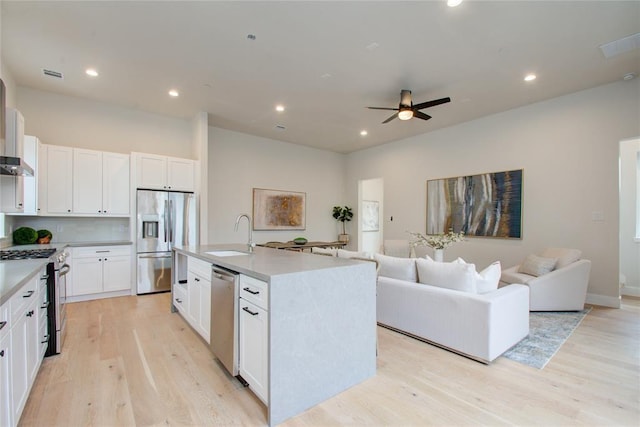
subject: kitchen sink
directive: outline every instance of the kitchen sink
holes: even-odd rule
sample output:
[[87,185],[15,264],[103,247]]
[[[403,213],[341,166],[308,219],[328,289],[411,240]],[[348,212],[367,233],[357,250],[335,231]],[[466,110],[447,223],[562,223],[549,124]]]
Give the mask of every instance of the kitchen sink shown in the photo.
[[206,252],[206,254],[207,254],[220,257],[239,256],[245,255],[249,255],[249,253],[245,252],[238,251],[232,250],[218,250],[220,251],[216,251]]

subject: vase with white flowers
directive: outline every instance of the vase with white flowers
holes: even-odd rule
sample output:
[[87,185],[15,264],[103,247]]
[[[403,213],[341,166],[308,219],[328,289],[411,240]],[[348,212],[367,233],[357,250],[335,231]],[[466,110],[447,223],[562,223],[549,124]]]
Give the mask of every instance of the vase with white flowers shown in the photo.
[[413,246],[427,246],[434,249],[434,260],[436,261],[443,262],[444,258],[444,249],[445,249],[457,242],[464,241],[464,232],[461,231],[456,234],[451,227],[447,233],[432,235],[425,235],[415,232],[407,232],[414,237],[411,242]]

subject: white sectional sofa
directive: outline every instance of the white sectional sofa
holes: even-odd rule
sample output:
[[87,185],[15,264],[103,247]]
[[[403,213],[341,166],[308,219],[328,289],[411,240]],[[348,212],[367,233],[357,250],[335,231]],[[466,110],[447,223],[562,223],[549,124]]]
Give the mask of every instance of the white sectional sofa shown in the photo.
[[[479,277],[473,264],[466,264],[462,267],[448,266],[437,266],[445,268],[433,274],[426,270],[428,259],[397,258],[376,254],[375,258],[379,265],[379,275],[377,285],[377,321],[379,325],[393,329],[488,364],[529,334],[529,290],[525,285],[514,284],[497,289],[497,278],[494,289],[484,293],[476,293],[476,285],[473,281]],[[449,283],[442,283],[447,271],[451,271]],[[422,283],[426,277],[435,282],[438,286]]]

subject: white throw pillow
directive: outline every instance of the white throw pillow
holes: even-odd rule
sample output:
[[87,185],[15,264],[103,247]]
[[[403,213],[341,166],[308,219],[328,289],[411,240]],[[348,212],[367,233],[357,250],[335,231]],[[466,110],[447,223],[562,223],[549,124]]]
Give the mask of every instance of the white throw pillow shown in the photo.
[[334,256],[338,255],[337,254],[337,249],[335,248],[328,248],[312,247],[311,250],[312,253],[329,255]]
[[374,254],[374,260],[378,261],[379,269],[378,275],[406,281],[417,282],[416,261],[414,258],[403,258],[395,257],[379,254]]
[[419,282],[424,284],[461,291],[472,293],[476,293],[476,274],[475,265],[458,262],[437,262],[428,258],[416,260]]
[[537,277],[551,272],[554,268],[557,262],[557,258],[550,258],[540,257],[532,254],[527,257],[519,267],[518,272],[528,274]]
[[338,249],[337,254],[338,258],[361,258],[372,259],[372,255],[367,252],[365,252],[351,251],[342,249]]
[[501,267],[500,261],[496,261],[483,270],[479,273],[476,273],[476,289],[479,294],[490,292],[496,290],[498,287],[502,272]]
[[546,248],[541,255],[542,257],[551,258],[557,258],[557,262],[554,269],[559,269],[579,260],[581,257],[581,251],[576,249],[560,248]]

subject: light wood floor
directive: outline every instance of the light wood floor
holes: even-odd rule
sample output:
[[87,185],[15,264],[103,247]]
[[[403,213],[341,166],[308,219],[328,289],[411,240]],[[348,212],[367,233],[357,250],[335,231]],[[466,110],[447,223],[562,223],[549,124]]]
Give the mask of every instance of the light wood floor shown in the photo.
[[[383,328],[378,328],[379,347],[377,376],[287,421],[286,426],[387,425],[409,426],[492,425],[640,425],[640,300],[624,298],[622,309],[594,308],[544,369],[539,370],[502,358],[487,366]],[[266,410],[253,394],[228,375],[212,357],[206,346],[179,315],[169,312],[169,294],[126,297],[68,304],[68,335],[61,355],[45,359],[22,417],[20,426],[65,426],[240,425],[257,426],[266,424]]]

